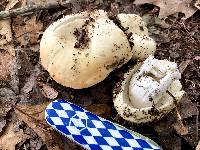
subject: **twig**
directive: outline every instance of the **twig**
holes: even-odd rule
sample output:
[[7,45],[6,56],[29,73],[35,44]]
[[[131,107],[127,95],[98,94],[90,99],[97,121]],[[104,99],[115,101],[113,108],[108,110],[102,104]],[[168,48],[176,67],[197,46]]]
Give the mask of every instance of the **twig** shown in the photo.
[[71,2],[71,0],[67,0],[61,3],[58,2],[54,3],[48,3],[44,5],[34,5],[26,7],[19,8],[11,10],[5,11],[1,11],[0,14],[0,20],[7,18],[12,17],[19,15],[28,13],[38,11],[45,9],[50,9],[59,7],[64,6],[65,6]]
[[179,121],[183,122],[180,120],[182,120],[181,116],[179,112],[177,104],[177,100],[173,94],[168,90],[165,92],[168,93],[172,98],[175,105],[175,107],[177,115],[178,119],[177,117],[178,121]]
[[172,97],[173,101],[177,108],[177,101],[174,95],[168,90],[165,92],[170,95]]
[[[199,112],[197,108],[197,110],[196,123],[196,140],[198,140],[198,136],[199,136],[198,131],[199,129],[198,127],[199,123],[198,125],[199,121]],[[197,102],[197,107],[199,107],[199,102]]]
[[27,150],[27,148],[25,144],[24,145],[24,150]]

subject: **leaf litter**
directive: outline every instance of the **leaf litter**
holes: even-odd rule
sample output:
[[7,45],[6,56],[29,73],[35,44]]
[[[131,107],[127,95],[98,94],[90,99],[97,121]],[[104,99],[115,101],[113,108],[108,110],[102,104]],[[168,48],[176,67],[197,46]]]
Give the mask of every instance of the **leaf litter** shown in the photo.
[[49,127],[50,126],[46,124],[44,116],[44,111],[45,107],[50,103],[48,102],[46,102],[42,104],[29,106],[25,105],[17,105],[15,112],[16,112],[18,118],[22,121],[23,121],[30,127],[42,138],[46,145],[49,150],[62,150],[63,148],[63,144],[60,136],[56,131]]
[[36,44],[38,43],[38,39],[42,29],[43,29],[43,24],[39,21],[37,21],[36,16],[31,16],[31,18],[27,17],[24,18],[19,16],[13,20],[13,24],[12,24],[15,35],[15,36],[19,42],[22,47],[27,46],[29,44]]
[[159,7],[159,9],[160,7],[159,18],[165,18],[170,15],[172,15],[176,13],[181,12],[185,14],[185,19],[186,19],[192,16],[197,10],[193,5],[192,0],[183,0],[185,1],[179,0],[164,0],[166,1],[160,0],[135,0],[134,3],[135,4],[144,4],[146,3],[153,4]]
[[0,138],[0,149],[4,150],[8,149],[6,150],[15,150],[15,146],[22,141],[24,141],[28,139],[29,137],[30,139],[30,135],[24,134],[25,133],[21,130],[20,130],[16,132],[14,130],[15,126],[15,122],[14,121],[10,121],[12,122],[9,122],[7,127],[4,132],[4,133]]

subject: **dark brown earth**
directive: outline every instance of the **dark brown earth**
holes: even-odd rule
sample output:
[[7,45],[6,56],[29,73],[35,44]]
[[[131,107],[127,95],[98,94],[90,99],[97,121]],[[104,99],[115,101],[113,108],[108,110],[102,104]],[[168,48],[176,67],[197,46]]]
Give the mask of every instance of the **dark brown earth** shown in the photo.
[[81,29],[76,29],[74,32],[75,37],[76,35],[77,41],[74,46],[74,48],[78,48],[76,49],[83,48],[81,49],[88,47],[88,44],[90,40],[88,36],[88,34],[87,25],[88,25],[90,21],[88,20],[87,19],[84,25],[83,25]]
[[[33,126],[32,126],[18,116],[15,107],[17,103],[24,106],[32,106],[50,101],[50,97],[44,96],[45,88],[39,83],[43,83],[58,92],[57,98],[66,99],[112,121],[120,124],[130,129],[140,133],[152,139],[160,145],[163,149],[170,150],[191,150],[195,148],[200,138],[199,129],[200,126],[198,114],[200,97],[200,12],[199,10],[191,17],[185,20],[181,19],[185,14],[179,14],[176,16],[168,16],[166,21],[170,27],[164,28],[160,25],[155,23],[155,17],[159,12],[158,7],[147,4],[139,6],[135,6],[131,1],[119,1],[116,2],[108,1],[97,2],[82,4],[75,2],[66,7],[62,7],[54,9],[45,10],[34,13],[38,21],[42,22],[44,26],[35,43],[22,44],[15,35],[13,43],[18,50],[16,54],[17,62],[20,67],[17,68],[18,72],[17,76],[19,80],[16,87],[17,78],[13,74],[6,80],[0,80],[0,104],[2,108],[0,106],[0,138],[4,134],[8,124],[14,120],[15,124],[15,130],[20,130],[31,137],[15,145],[15,149],[22,150],[25,146],[28,150],[36,149],[40,150],[47,149],[48,145]],[[151,37],[157,42],[157,49],[155,57],[159,59],[166,59],[177,62],[182,73],[182,77],[181,82],[186,93],[177,109],[173,111],[162,119],[153,123],[137,125],[126,121],[121,118],[114,109],[112,99],[114,86],[122,79],[123,73],[127,71],[129,67],[136,63],[132,60],[122,67],[114,71],[102,82],[87,89],[77,90],[64,87],[56,83],[49,75],[40,64],[39,57],[39,42],[42,36],[42,32],[53,22],[65,15],[86,10],[90,11],[94,9],[103,9],[116,16],[117,13],[135,13],[142,16],[149,15],[147,23]],[[74,150],[82,148],[52,130],[53,134],[60,137],[55,140],[61,140],[66,150]],[[32,83],[31,74],[35,78],[34,85],[30,91],[23,90],[24,85],[29,82]],[[14,26],[17,26],[16,22],[20,24],[19,17],[14,17],[12,21],[12,32],[15,33]],[[184,131],[184,127],[188,127],[188,133],[183,135]],[[23,16],[23,17],[28,20],[31,15]],[[177,110],[181,118],[177,119]],[[0,10],[4,10],[2,3]],[[77,32],[77,36],[82,38]],[[5,92],[1,92],[3,87]],[[81,47],[79,42],[77,46]],[[40,125],[44,123],[37,123]]]

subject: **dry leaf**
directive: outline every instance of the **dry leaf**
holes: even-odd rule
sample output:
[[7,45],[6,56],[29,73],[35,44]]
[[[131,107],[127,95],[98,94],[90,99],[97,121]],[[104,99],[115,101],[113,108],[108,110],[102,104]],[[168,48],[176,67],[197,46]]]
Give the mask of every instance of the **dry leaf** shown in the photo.
[[6,125],[6,123],[7,123],[5,118],[1,117],[3,118],[0,118],[0,135]]
[[180,103],[180,114],[182,119],[183,119],[194,116],[198,115],[199,112],[197,106],[193,103],[191,101],[187,95],[184,95]]
[[105,104],[93,104],[91,105],[86,107],[85,109],[95,114],[104,118],[106,118],[110,117],[110,116],[112,112],[111,107],[109,105]]
[[36,20],[36,16],[32,16],[30,19],[25,21],[24,18],[18,16],[17,18],[13,19],[14,20],[12,26],[13,24],[13,29],[15,33],[16,38],[17,38],[21,45],[22,46],[26,46],[28,44],[37,44],[40,33],[43,28],[43,23],[39,21]]
[[175,113],[176,112],[171,111],[173,112],[168,113],[166,118],[163,118],[157,122],[155,122],[153,126],[155,131],[159,134],[161,135],[162,134],[166,135],[171,134],[173,130],[172,125],[177,119],[177,117]]
[[172,125],[174,129],[175,129],[178,134],[183,135],[187,135],[188,133],[189,132],[187,127],[183,125],[182,121],[181,120],[177,120],[177,122],[176,122]]
[[180,65],[179,66],[179,70],[181,74],[183,73],[191,61],[192,60],[185,60],[187,61],[182,61]]
[[17,105],[15,112],[16,112],[18,118],[22,121],[23,121],[31,128],[42,138],[48,149],[49,150],[63,150],[63,144],[60,135],[48,125],[46,124],[44,116],[44,111],[49,102],[45,102],[45,103],[38,105],[29,106],[27,105]]
[[35,44],[30,47],[30,50],[34,52],[39,52],[40,48],[39,42],[38,44]]
[[200,150],[200,141],[199,141],[197,146],[196,149],[196,150]]
[[40,82],[39,83],[42,88],[42,93],[45,97],[50,99],[54,99],[58,96],[58,92],[54,89],[48,85]]
[[0,48],[6,50],[12,55],[14,56],[15,54],[15,52],[13,44],[11,43],[12,39],[11,23],[10,19],[5,19],[7,20],[0,20]]
[[194,60],[200,60],[200,56],[195,56]]
[[12,57],[9,53],[5,52],[0,52],[0,80],[4,80],[4,81],[8,80],[8,78],[10,77],[11,71],[10,73],[10,68],[13,62],[13,55]]
[[26,79],[26,83],[25,83],[23,88],[21,89],[21,93],[26,94],[27,94],[31,91],[32,91],[33,88],[36,84],[36,79],[40,72],[40,70],[38,66],[39,65],[36,65],[33,71],[30,72],[32,72],[29,78]]
[[197,9],[192,6],[192,0],[135,0],[134,4],[139,5],[139,4],[143,4],[147,3],[155,5],[159,7],[160,7],[159,18],[164,18],[170,15],[180,12],[185,14],[185,18],[188,18],[192,16],[197,10]]
[[0,88],[0,116],[3,117],[1,116],[6,116],[6,115],[10,110],[15,103],[15,99],[13,98],[15,98],[15,94],[11,89],[7,88]]
[[177,117],[176,122],[173,123],[172,126],[176,131],[179,135],[187,135],[189,131],[188,127],[185,126],[182,121],[183,117],[182,119],[179,111],[177,107],[176,108],[176,115]]
[[11,76],[9,84],[13,91],[17,94],[19,93],[19,81],[20,83],[18,74],[19,72],[19,68],[21,68],[21,64],[19,62],[19,53],[17,52],[15,56],[14,54],[15,58],[14,56],[13,61],[10,67],[10,72],[11,72],[10,76]]
[[16,102],[14,98],[15,97],[15,93],[11,90],[7,88],[0,88],[0,136],[3,129],[4,132],[4,128],[7,122],[6,119],[9,115],[11,113],[8,113],[12,110],[13,104],[14,106]]
[[170,134],[166,136],[161,135],[158,137],[159,143],[165,150],[182,150],[182,141],[181,137],[171,134]]
[[27,4],[30,5],[39,5],[52,4],[56,4],[60,2],[60,0],[27,0]]
[[195,4],[195,7],[199,9],[200,11],[200,0],[197,0]]
[[27,0],[19,0],[21,5],[21,7],[26,7],[27,5]]
[[5,10],[7,11],[13,8],[19,1],[20,0],[8,0],[8,4],[6,5],[6,9]]
[[8,20],[0,20],[0,47],[1,47],[6,44],[10,42],[11,42],[12,38],[11,26],[9,25],[11,25],[10,20],[11,19],[6,19]]
[[0,149],[3,150],[15,150],[15,145],[21,142],[21,141],[25,141],[26,139],[30,138],[30,135],[24,134],[23,130],[16,131],[14,130],[14,126],[15,122],[13,121],[9,123],[8,126],[4,132],[5,133],[1,136],[0,137]]

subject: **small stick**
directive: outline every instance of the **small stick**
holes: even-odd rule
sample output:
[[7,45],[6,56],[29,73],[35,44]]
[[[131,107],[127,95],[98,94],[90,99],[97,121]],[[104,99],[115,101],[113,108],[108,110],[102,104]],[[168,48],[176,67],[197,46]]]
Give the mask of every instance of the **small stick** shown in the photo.
[[44,5],[34,5],[26,7],[19,8],[6,11],[1,11],[0,14],[0,20],[7,18],[12,17],[19,15],[28,13],[32,13],[36,11],[39,11],[45,9],[50,9],[59,7],[64,6],[65,6],[71,2],[71,0],[66,0],[66,1],[59,3],[61,2],[52,3],[48,3]]
[[[199,118],[199,112],[197,108],[197,110],[196,123],[196,140],[198,140],[198,130],[199,130],[198,126],[199,120],[198,122]],[[199,102],[197,102],[197,107],[199,107]]]
[[173,94],[168,90],[165,92],[170,95],[173,99],[173,101],[177,108],[177,101]]
[[177,122],[180,126],[180,130],[181,129],[179,132],[181,135],[185,135],[189,133],[187,132],[189,132],[187,127],[185,127],[182,121],[182,118],[178,109],[177,105],[177,101],[173,94],[169,91],[167,90],[166,92],[173,98],[174,102],[175,106],[176,104],[175,108],[177,116]]
[[24,145],[24,150],[27,150],[27,148],[25,144]]
[[177,101],[173,94],[168,90],[165,92],[168,93],[173,99],[174,103],[176,107],[175,106],[177,115],[179,121],[183,120],[182,119],[177,107]]

